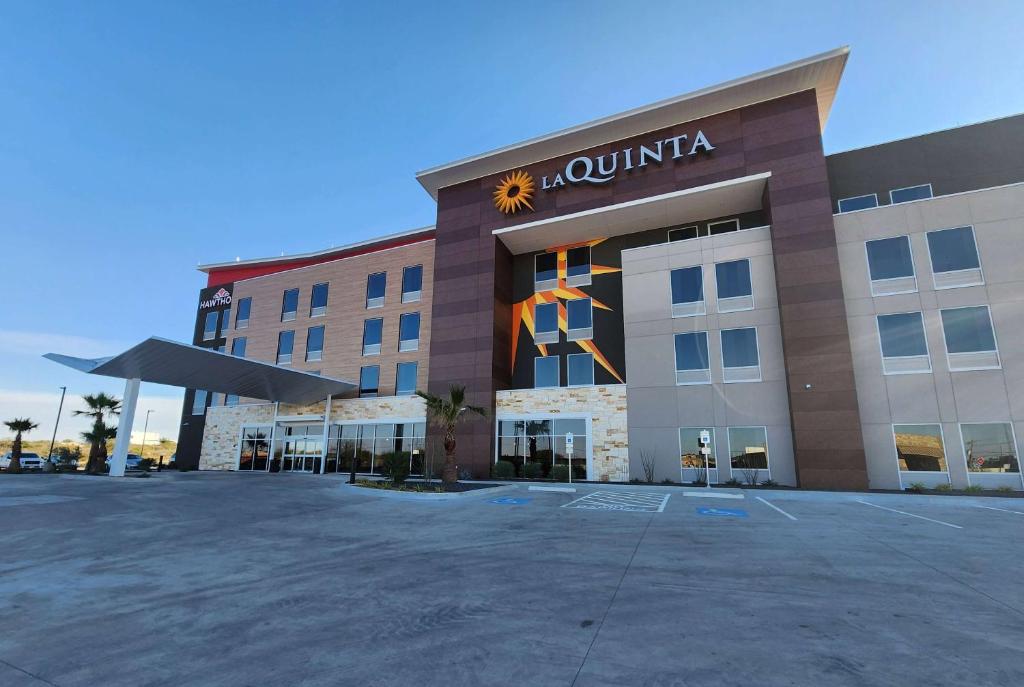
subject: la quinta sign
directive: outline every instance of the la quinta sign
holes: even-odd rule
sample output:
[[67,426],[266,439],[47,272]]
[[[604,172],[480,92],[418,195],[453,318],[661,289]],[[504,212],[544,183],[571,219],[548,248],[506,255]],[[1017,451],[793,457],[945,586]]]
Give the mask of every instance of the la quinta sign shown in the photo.
[[691,142],[686,134],[656,141],[648,145],[642,145],[594,157],[580,156],[569,161],[564,169],[551,176],[542,176],[541,189],[547,191],[555,190],[568,184],[604,184],[610,182],[621,172],[631,173],[635,169],[642,169],[651,163],[662,165],[666,158],[675,161],[685,158],[692,158],[702,153],[709,153],[716,149],[699,129]]

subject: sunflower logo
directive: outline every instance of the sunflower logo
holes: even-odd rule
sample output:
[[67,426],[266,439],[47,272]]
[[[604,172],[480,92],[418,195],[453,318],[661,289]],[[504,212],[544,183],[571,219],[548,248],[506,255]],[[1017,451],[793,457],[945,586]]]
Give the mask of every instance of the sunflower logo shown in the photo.
[[497,186],[493,194],[495,207],[500,211],[506,214],[514,214],[524,206],[533,210],[530,200],[532,198],[535,186],[532,177],[522,170],[517,170],[504,178]]

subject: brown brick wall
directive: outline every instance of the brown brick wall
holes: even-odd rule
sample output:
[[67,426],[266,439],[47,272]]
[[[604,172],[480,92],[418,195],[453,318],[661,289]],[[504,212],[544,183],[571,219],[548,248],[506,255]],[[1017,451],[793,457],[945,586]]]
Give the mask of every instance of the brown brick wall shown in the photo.
[[[300,370],[320,370],[322,374],[358,383],[360,366],[380,364],[380,392],[382,396],[394,394],[398,362],[418,361],[418,388],[425,388],[428,376],[434,267],[434,240],[418,243],[251,279],[235,282],[233,298],[236,310],[240,298],[252,297],[252,306],[248,329],[234,330],[236,312],[232,313],[232,329],[227,333],[227,349],[230,353],[233,338],[243,336],[247,338],[246,358],[275,363],[279,331],[295,330],[292,368]],[[418,311],[421,317],[419,347],[417,351],[398,353],[399,314]],[[403,267],[423,264],[423,287],[420,302],[401,304],[401,284]],[[382,353],[372,356],[362,356],[363,320],[383,317]],[[380,271],[388,272],[384,307],[367,310],[365,306],[367,276]],[[308,327],[326,326],[322,361],[304,362]],[[330,283],[327,313],[320,317],[309,317],[312,285],[322,282]],[[296,287],[300,289],[296,320],[281,323],[283,291]]]

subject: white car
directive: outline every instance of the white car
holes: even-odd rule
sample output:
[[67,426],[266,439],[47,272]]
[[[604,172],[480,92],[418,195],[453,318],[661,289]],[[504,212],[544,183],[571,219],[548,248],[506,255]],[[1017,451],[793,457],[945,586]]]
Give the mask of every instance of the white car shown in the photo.
[[[22,470],[42,470],[44,461],[38,454],[34,453],[23,452],[21,455],[20,464]],[[9,469],[12,456],[12,452],[7,452],[0,460],[0,469],[6,470]]]

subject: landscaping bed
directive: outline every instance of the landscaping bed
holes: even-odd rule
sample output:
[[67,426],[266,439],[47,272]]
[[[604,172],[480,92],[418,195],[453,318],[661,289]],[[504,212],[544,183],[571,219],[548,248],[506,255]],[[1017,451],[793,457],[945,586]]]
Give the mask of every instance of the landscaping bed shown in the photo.
[[493,489],[501,484],[455,482],[447,487],[439,482],[427,483],[409,481],[397,484],[387,480],[364,480],[356,480],[356,486],[370,489],[418,493],[458,493],[484,489]]

